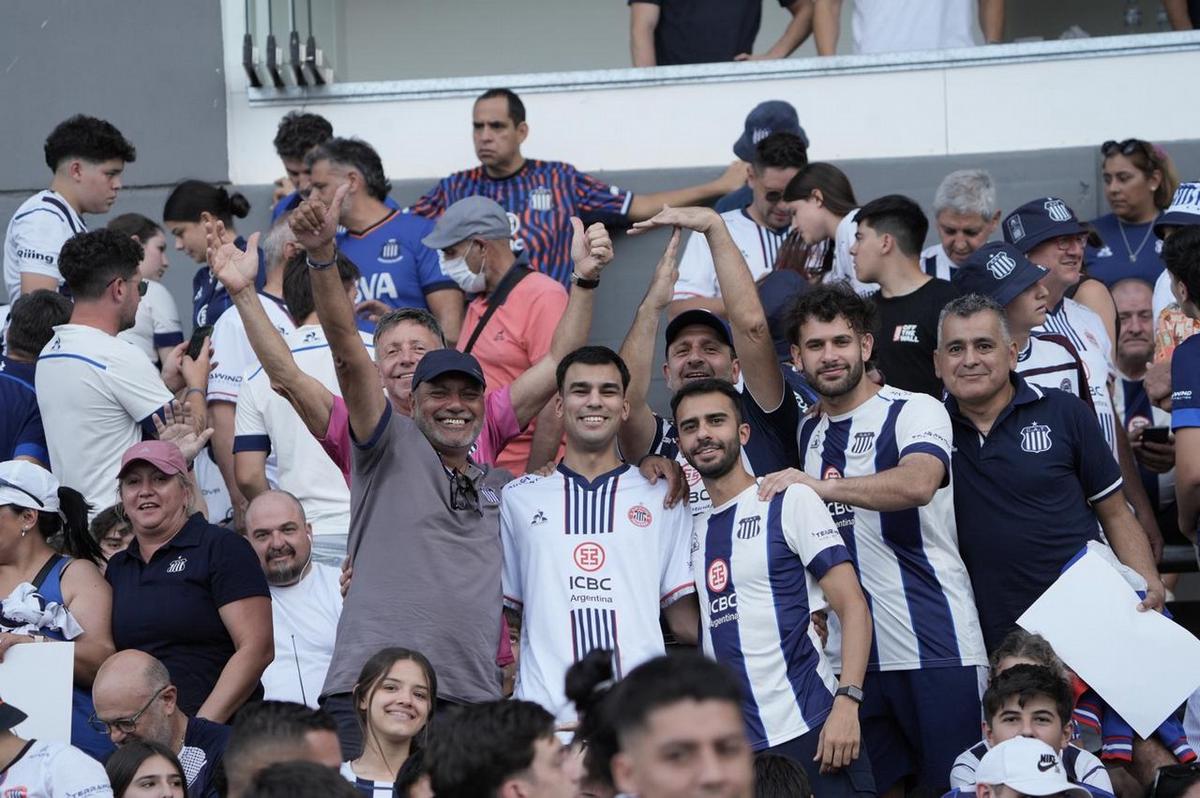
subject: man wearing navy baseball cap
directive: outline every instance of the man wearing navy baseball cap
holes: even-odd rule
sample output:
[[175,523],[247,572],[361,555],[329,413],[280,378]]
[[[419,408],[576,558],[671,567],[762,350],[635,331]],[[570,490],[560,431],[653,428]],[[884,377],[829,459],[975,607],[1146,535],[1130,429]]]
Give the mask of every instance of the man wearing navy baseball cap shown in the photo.
[[[806,132],[800,124],[796,110],[790,103],[780,100],[769,100],[758,104],[750,112],[745,119],[743,132],[733,145],[733,152],[738,159],[747,163],[754,163],[756,156],[756,146],[773,133],[785,132],[797,136],[801,141],[806,152],[810,145]],[[753,200],[753,189],[747,184],[721,197],[714,205],[715,210],[722,214],[747,207]]]
[[[1183,227],[1200,225],[1200,182],[1188,182],[1179,184],[1170,206],[1159,216],[1154,225],[1154,234],[1165,242],[1174,232]],[[1163,310],[1177,302],[1171,290],[1171,278],[1165,269],[1157,279],[1154,285],[1152,308],[1156,326]]]
[[1016,372],[1023,375],[1028,382],[1044,387],[1063,390],[1074,394],[1091,406],[1091,400],[1084,366],[1067,338],[1051,333],[1032,334],[1032,329],[1042,326],[1046,317],[1048,292],[1042,281],[1049,271],[1031,262],[1017,247],[1001,242],[991,242],[976,250],[952,276],[952,281],[963,294],[978,294],[989,297],[1002,307],[1017,353]]

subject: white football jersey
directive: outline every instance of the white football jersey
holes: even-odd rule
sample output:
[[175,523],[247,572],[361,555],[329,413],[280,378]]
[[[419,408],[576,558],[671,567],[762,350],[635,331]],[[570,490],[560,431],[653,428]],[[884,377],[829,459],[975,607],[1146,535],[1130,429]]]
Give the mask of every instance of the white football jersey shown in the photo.
[[30,197],[17,209],[7,228],[4,249],[4,280],[10,305],[20,294],[21,273],[31,273],[54,278],[61,284],[62,278],[58,268],[58,258],[63,243],[77,233],[87,231],[86,225],[66,199],[54,191],[43,190]]
[[[218,401],[237,402],[242,380],[248,370],[258,365],[258,361],[249,342],[242,319],[236,308],[231,308],[231,312],[222,313],[214,327],[210,340],[216,366],[209,376],[207,398],[209,402]],[[267,315],[273,325],[284,336],[295,329],[295,325],[281,299],[259,292],[258,296]]]
[[[788,232],[788,227],[774,229],[758,225],[743,208],[721,214],[732,239],[744,258],[752,277],[755,281],[773,270],[777,254]],[[700,297],[713,298],[721,296],[710,247],[706,238],[703,234],[693,232],[689,237],[678,266],[679,278],[676,284],[673,299],[678,300]]]
[[614,672],[618,679],[643,662],[665,652],[659,617],[661,609],[695,590],[690,563],[692,519],[686,506],[663,509],[666,484],[652,485],[627,463],[591,481],[561,465],[547,478],[530,474],[504,487],[501,505],[501,536],[504,550],[503,587],[505,603],[523,612],[519,669],[514,698],[534,701],[554,714],[560,724],[574,722],[577,713],[563,693],[566,670],[595,648],[614,649]]
[[1085,369],[1075,349],[1064,336],[1048,333],[1031,334],[1025,348],[1019,353],[1016,371],[1029,383],[1045,388],[1053,388],[1073,394],[1092,407],[1092,402]]
[[64,742],[35,740],[30,740],[0,774],[0,795],[10,798],[110,798],[113,794],[108,777],[102,765],[82,751]]

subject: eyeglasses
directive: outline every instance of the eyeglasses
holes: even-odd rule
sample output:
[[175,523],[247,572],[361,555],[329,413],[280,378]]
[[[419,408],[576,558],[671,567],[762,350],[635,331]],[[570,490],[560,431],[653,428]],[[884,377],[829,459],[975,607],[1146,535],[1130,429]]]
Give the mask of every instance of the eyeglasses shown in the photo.
[[135,714],[131,717],[109,721],[100,720],[94,713],[88,719],[89,726],[96,731],[106,735],[111,733],[111,729],[115,729],[126,735],[135,733],[137,723],[140,718],[148,709],[162,692],[171,685],[164,685],[155,692],[144,706]]
[[1119,142],[1112,140],[1108,140],[1101,145],[1101,153],[1108,158],[1115,154],[1119,153],[1125,156],[1131,155],[1135,152],[1140,151],[1149,158],[1153,157],[1153,146],[1144,140],[1134,138],[1130,138]]
[[1078,234],[1074,235],[1069,235],[1059,236],[1053,239],[1058,250],[1063,251],[1067,251],[1071,249],[1073,245],[1077,245],[1082,248],[1086,247],[1088,239],[1088,234]]
[[479,505],[479,497],[473,482],[466,475],[456,471],[449,471],[448,475],[451,489],[451,508],[456,511],[463,510],[474,510],[482,516],[482,511]]
[[1180,782],[1193,783],[1200,781],[1200,761],[1187,764],[1178,764],[1161,767],[1156,771],[1154,782],[1148,794],[1150,798],[1156,798],[1160,787],[1172,781]]
[[106,284],[105,288],[117,282],[138,279],[137,290],[139,297],[143,297],[146,295],[148,288],[148,282],[147,280],[134,277],[126,278],[117,277],[112,279]]
[[776,204],[783,200],[784,196],[784,191],[769,191],[764,194],[764,199],[769,203]]
[[30,497],[39,507],[45,507],[44,502],[31,492],[23,487],[0,477],[0,487],[5,487],[10,488]]

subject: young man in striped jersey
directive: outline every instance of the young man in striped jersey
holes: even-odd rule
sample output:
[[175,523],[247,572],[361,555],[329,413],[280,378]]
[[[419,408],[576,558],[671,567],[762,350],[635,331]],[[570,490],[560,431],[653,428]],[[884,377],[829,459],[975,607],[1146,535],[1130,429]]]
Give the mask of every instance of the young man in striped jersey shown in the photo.
[[691,515],[683,504],[664,510],[665,484],[652,485],[620,457],[616,444],[619,427],[629,413],[625,396],[630,374],[617,354],[605,347],[587,346],[570,354],[558,365],[556,411],[563,421],[567,444],[563,460],[550,476],[528,475],[504,488],[501,503],[500,526],[504,554],[503,585],[505,604],[523,612],[521,655],[514,697],[536,702],[555,714],[560,726],[575,723],[575,709],[563,692],[566,670],[595,648],[613,649],[614,674],[619,678],[639,664],[665,652],[659,621],[660,607],[675,637],[694,644],[698,627],[698,612],[690,563]]
[[[679,445],[690,465],[700,473],[714,505],[710,513],[695,518],[693,568],[696,584],[705,591],[701,625],[703,651],[729,667],[742,681],[744,719],[752,748],[788,756],[806,768],[817,796],[874,795],[869,760],[863,753],[858,714],[872,633],[870,615],[847,549],[824,504],[810,488],[795,484],[767,500],[759,499],[756,481],[742,463],[741,449],[752,433],[741,417],[741,398],[729,382],[710,379],[689,383],[674,395],[671,407],[679,428]],[[825,597],[842,622],[840,681],[836,678],[809,623],[810,612],[824,607]]]
[[[792,326],[793,357],[821,398],[822,412],[805,420],[798,435],[803,472],[791,471],[765,478],[759,495],[767,498],[795,481],[808,485],[825,501],[850,552],[871,605],[875,632],[862,712],[863,733],[881,796],[913,779],[930,789],[944,789],[954,757],[977,738],[981,669],[987,663],[968,572],[959,553],[954,515],[954,489],[950,483],[951,422],[943,405],[930,396],[876,385],[865,377],[865,364],[873,350],[871,303],[841,286],[820,286],[799,299]],[[837,622],[830,617],[830,650],[836,653]],[[833,657],[835,671],[844,666]]]

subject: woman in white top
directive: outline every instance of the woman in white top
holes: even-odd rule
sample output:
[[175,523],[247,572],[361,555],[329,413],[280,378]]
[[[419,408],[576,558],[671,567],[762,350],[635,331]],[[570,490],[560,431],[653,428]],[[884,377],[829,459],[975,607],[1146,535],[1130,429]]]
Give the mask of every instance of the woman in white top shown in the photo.
[[169,266],[166,251],[165,233],[159,225],[141,214],[127,213],[115,218],[108,223],[107,228],[131,237],[142,245],[145,254],[139,266],[140,276],[147,281],[147,291],[140,301],[133,327],[118,334],[122,338],[134,344],[148,356],[150,360],[161,367],[174,347],[183,342],[184,338],[177,305],[167,289],[159,282]]
[[437,702],[437,679],[432,665],[422,653],[392,646],[379,651],[364,664],[352,693],[356,713],[363,731],[364,750],[359,757],[342,765],[341,773],[366,796],[389,798],[393,795],[393,786],[402,767],[414,752],[425,747],[429,721]]
[[[830,163],[816,162],[803,167],[792,179],[784,191],[784,199],[793,210],[793,229],[811,249],[808,272],[818,274],[821,282],[848,281],[859,294],[866,295],[878,289],[877,285],[860,283],[855,277],[853,257],[850,253],[857,227],[855,220],[858,204],[850,181],[840,169]],[[814,249],[820,244],[825,244],[821,249]]]

